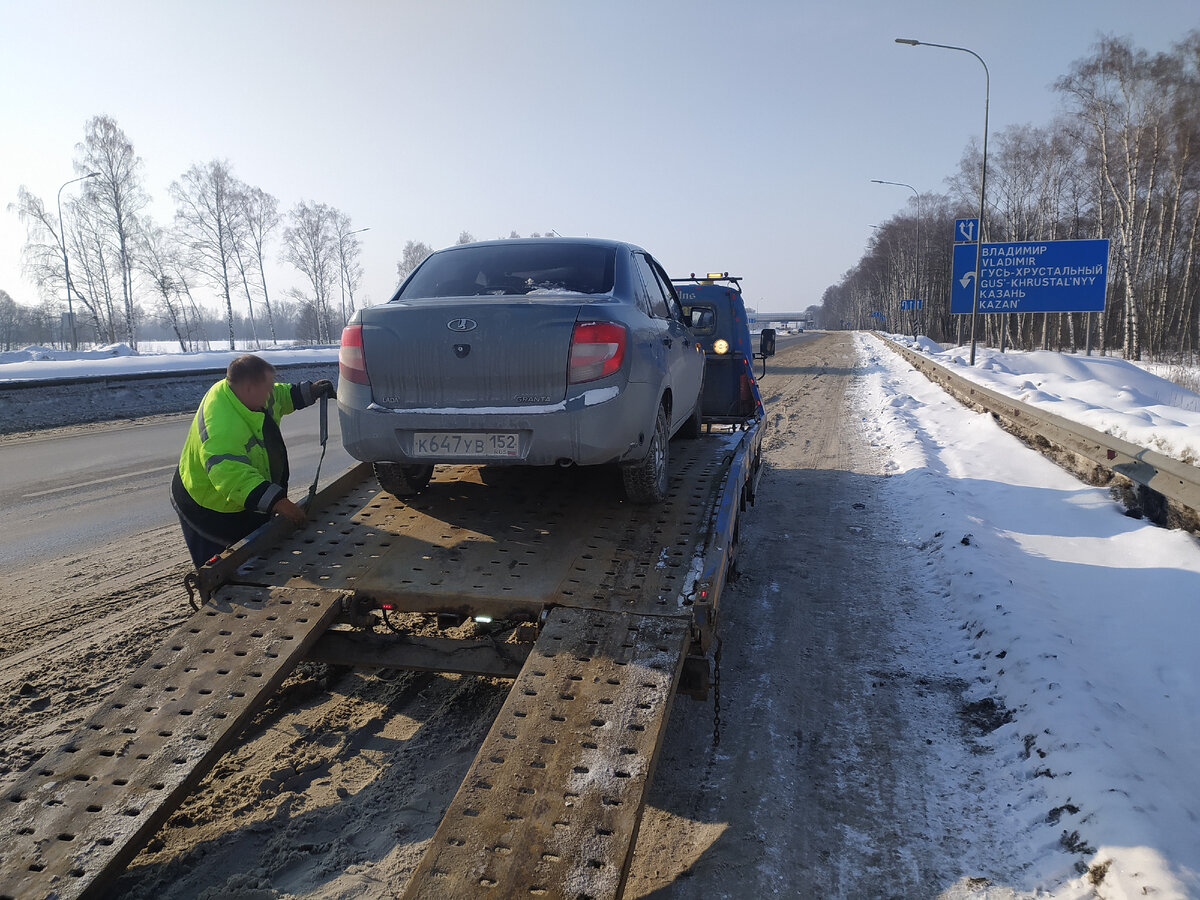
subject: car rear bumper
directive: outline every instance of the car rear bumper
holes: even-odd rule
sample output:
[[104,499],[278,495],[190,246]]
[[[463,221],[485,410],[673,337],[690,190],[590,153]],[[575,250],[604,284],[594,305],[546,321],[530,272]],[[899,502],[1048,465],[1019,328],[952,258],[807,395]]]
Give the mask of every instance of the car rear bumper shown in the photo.
[[[338,389],[338,406],[343,444],[350,455],[362,461],[425,464],[474,462],[484,464],[551,465],[568,461],[580,465],[596,465],[642,458],[659,400],[656,386],[640,383],[594,388],[562,403],[538,407],[422,410],[390,409],[371,402],[370,388],[342,381]],[[454,453],[455,446],[464,446],[461,441],[439,441],[424,437],[432,434],[481,436],[461,453]],[[516,448],[507,440],[491,441],[491,435],[516,435]]]

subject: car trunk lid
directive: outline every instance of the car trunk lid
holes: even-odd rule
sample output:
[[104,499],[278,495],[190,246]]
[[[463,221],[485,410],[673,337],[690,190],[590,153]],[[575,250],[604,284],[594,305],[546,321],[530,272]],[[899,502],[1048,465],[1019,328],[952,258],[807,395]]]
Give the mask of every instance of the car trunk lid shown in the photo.
[[548,297],[536,299],[475,299],[399,302],[363,309],[361,316],[364,355],[375,402],[390,408],[460,408],[541,406],[562,402],[566,396],[568,357],[573,329],[582,304],[578,298]]

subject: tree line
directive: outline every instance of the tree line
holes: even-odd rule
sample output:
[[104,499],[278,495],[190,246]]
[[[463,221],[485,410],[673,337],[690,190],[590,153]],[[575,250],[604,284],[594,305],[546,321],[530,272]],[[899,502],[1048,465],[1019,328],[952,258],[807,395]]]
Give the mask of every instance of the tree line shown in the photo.
[[[0,352],[31,346],[70,347],[72,339],[71,330],[62,312],[66,303],[60,298],[33,305],[17,303],[5,290],[0,290]],[[224,312],[204,304],[198,304],[195,316],[189,323],[196,339],[183,345],[169,323],[150,313],[140,302],[134,310],[139,346],[170,344],[182,350],[210,349],[213,342],[205,340],[204,335],[221,335],[228,329]],[[318,328],[311,310],[285,297],[272,301],[273,320],[279,341],[315,343]],[[254,329],[246,309],[234,308],[234,327],[241,347],[251,342]],[[93,332],[80,327],[77,336],[81,344],[93,343]]]
[[[336,343],[342,326],[356,308],[363,274],[359,233],[348,214],[330,205],[302,200],[285,213],[275,195],[239,179],[226,159],[194,164],[168,187],[175,209],[172,223],[159,225],[146,211],[151,199],[144,186],[143,163],[126,134],[110,116],[95,116],[88,121],[72,162],[79,188],[64,197],[61,188],[52,205],[23,186],[8,211],[17,213],[27,230],[22,263],[42,299],[37,307],[22,305],[0,290],[0,350],[33,343],[124,342],[136,349],[140,339],[172,339],[186,352],[225,340],[232,350],[239,335],[256,343],[286,339],[310,343]],[[277,292],[267,283],[267,262],[275,252],[302,276],[302,285]],[[396,266],[399,283],[434,249],[426,242],[409,240]],[[217,296],[221,310],[219,317],[196,296]],[[473,242],[473,236],[462,230],[457,243]],[[70,305],[75,314],[73,323],[62,315]]]
[[[1110,240],[1108,299],[1104,313],[987,314],[980,334],[986,342],[1026,348],[1080,349],[1090,339],[1101,351],[1118,350],[1129,359],[1200,353],[1200,31],[1192,31],[1169,51],[1151,54],[1123,38],[1101,37],[1090,55],[1075,62],[1054,84],[1065,110],[1048,125],[1016,124],[989,138],[983,241],[998,242],[1106,238]],[[877,226],[860,261],[822,295],[821,320],[826,327],[879,328],[878,311],[889,330],[921,330],[937,341],[962,340],[963,317],[949,314],[953,220],[977,216],[982,164],[980,145],[973,141],[963,154],[958,170],[947,178],[948,191],[909,199],[908,208]],[[922,298],[922,311],[900,310],[901,299]]]
[[[89,119],[72,162],[80,189],[64,199],[61,188],[52,206],[22,185],[9,210],[18,214],[27,232],[22,261],[43,302],[37,311],[21,308],[6,294],[0,310],[8,346],[18,332],[45,332],[65,309],[68,292],[75,315],[73,339],[103,343],[125,342],[134,348],[147,326],[167,330],[185,351],[208,345],[213,338],[235,346],[235,325],[248,326],[248,336],[256,342],[280,340],[284,326],[303,342],[336,342],[343,321],[354,309],[363,271],[359,261],[361,246],[349,215],[325,203],[301,201],[284,214],[275,195],[238,179],[227,159],[194,164],[168,187],[176,212],[170,225],[158,224],[145,210],[151,200],[144,187],[143,164],[125,132],[107,115]],[[304,288],[288,288],[275,297],[267,281],[267,262],[278,240],[280,258],[302,274]],[[223,314],[219,324],[196,296],[201,287],[218,296]]]

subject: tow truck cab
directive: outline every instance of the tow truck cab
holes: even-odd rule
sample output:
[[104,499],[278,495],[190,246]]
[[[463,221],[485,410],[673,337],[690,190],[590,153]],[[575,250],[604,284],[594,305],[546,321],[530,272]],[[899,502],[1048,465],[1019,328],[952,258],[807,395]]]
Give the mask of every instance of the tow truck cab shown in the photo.
[[740,278],[723,273],[708,273],[704,276],[673,279],[687,322],[697,340],[705,349],[706,361],[702,401],[702,420],[708,423],[738,425],[763,416],[763,408],[753,364],[754,359],[764,360],[774,352],[774,331],[764,329],[760,351],[754,352],[749,329],[748,319],[740,289]]

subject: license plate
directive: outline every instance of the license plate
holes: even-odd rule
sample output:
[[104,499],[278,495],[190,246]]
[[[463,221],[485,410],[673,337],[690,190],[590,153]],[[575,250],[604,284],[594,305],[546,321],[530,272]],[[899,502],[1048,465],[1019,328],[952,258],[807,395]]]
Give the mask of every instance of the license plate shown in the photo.
[[503,433],[495,432],[481,433],[433,432],[433,433],[414,433],[412,456],[417,457],[493,458],[519,458],[519,435],[515,433]]

